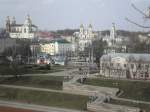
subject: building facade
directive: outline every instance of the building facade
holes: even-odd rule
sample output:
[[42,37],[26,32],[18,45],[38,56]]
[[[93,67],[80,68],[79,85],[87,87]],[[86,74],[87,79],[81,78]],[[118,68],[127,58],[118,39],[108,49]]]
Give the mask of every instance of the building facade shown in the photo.
[[6,23],[6,31],[10,34],[8,35],[12,38],[16,38],[23,39],[21,38],[28,39],[32,39],[36,37],[37,30],[38,28],[37,26],[32,24],[32,21],[29,15],[28,14],[25,20],[24,24],[17,24],[14,16],[11,21],[8,15],[8,18],[7,16]]
[[94,31],[93,33],[93,29],[91,23],[88,27],[88,29],[85,29],[83,25],[80,26],[80,32],[78,33],[78,37],[79,51],[84,51],[86,47],[89,47],[91,45],[93,40],[94,40],[95,36]]
[[120,78],[137,79],[150,79],[150,54],[136,54],[120,53],[114,53],[116,54],[110,53],[112,54],[103,55],[100,60],[100,75],[105,76],[103,77]]
[[68,52],[72,52],[72,44],[66,40],[62,39],[57,39],[59,40],[53,40],[48,43],[40,44],[41,50],[41,52],[46,53],[52,55],[58,55],[63,56],[67,55]]
[[77,38],[73,33],[73,36],[61,36],[61,38],[66,40],[72,44],[72,51],[75,52],[79,49],[77,49],[78,47],[78,43],[76,42],[78,42]]

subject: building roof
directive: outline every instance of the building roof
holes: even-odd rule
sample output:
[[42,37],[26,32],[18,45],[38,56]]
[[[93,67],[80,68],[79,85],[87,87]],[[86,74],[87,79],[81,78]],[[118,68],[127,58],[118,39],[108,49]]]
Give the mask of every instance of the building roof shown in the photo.
[[46,38],[53,39],[54,37],[54,35],[52,33],[48,32],[40,31],[39,33],[38,31],[38,36],[41,38]]
[[24,25],[22,24],[13,24],[10,26],[15,27],[20,27]]
[[[11,27],[20,27],[24,25],[25,24],[12,24]],[[37,28],[37,26],[32,24],[31,26]]]
[[51,43],[55,43],[55,42],[63,44],[66,44],[71,43],[64,39],[56,39],[49,42]]
[[36,28],[39,27],[33,24],[31,26]]
[[113,59],[111,58],[120,57],[127,59],[125,60],[128,61],[134,62],[132,61],[136,62],[137,61],[150,62],[150,54],[143,54],[129,53],[109,53],[111,54],[103,55],[101,58],[101,60],[105,61],[103,60],[107,61]]

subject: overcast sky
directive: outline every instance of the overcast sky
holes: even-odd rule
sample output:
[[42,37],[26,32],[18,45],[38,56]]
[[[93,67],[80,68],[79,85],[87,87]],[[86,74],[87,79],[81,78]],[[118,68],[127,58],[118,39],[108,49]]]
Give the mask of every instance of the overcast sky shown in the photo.
[[89,23],[93,24],[94,29],[97,30],[101,30],[110,29],[111,26],[113,22],[116,23],[118,29],[133,30],[143,30],[125,21],[125,17],[131,18],[133,20],[141,24],[150,25],[150,21],[144,22],[143,17],[131,7],[131,3],[133,3],[138,7],[143,10],[150,6],[150,0],[0,0],[0,27],[4,26],[6,16],[15,16],[17,21],[17,23],[23,23],[26,15],[30,14],[31,17],[34,24],[38,26],[41,29],[53,30],[71,28],[78,28],[82,22],[86,27]]

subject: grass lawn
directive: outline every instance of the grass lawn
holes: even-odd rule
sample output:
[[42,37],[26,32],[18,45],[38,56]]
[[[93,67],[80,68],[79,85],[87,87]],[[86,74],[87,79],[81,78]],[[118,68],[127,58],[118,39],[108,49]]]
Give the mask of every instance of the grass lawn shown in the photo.
[[123,101],[111,99],[112,100],[108,103],[120,105],[123,105],[131,107],[136,107],[146,111],[146,112],[150,112],[150,105],[146,104],[139,103],[135,103],[126,101]]
[[42,74],[47,73],[52,73],[64,71],[65,67],[57,66],[53,66],[49,69],[47,69],[43,66],[40,67],[36,65],[32,65],[30,66],[26,66],[27,72],[29,74],[37,74],[44,73]]
[[0,75],[16,75],[16,74],[20,75],[27,74],[39,74],[44,73],[42,74],[47,73],[49,73],[60,72],[64,70],[66,68],[62,66],[56,66],[48,67],[44,66],[32,65],[17,65],[15,69],[13,69],[9,66],[11,65],[0,65]]
[[4,78],[0,78],[0,84],[16,85],[25,86],[35,87],[44,88],[54,89],[58,90],[62,90],[63,84],[63,77],[57,76],[21,76],[17,78],[16,77]]
[[64,108],[73,109],[82,110],[86,110],[87,108],[86,104],[88,100],[88,98],[87,96],[75,95],[62,93],[48,92],[37,91],[27,90],[15,89],[0,87],[0,99],[3,100],[15,101],[19,102],[35,104],[47,106],[51,106]]
[[124,91],[124,93],[119,97],[130,99],[139,100],[146,101],[150,101],[150,82],[145,82],[135,81],[119,80],[103,79],[86,79],[84,83],[90,85],[100,86],[104,87],[108,87],[121,88],[119,89]]

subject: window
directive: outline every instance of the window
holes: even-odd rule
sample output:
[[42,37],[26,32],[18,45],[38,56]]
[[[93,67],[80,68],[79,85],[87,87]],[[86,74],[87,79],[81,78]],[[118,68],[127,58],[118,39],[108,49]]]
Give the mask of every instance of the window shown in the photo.
[[120,66],[120,63],[117,63],[117,66]]
[[127,65],[125,63],[124,65],[125,69]]
[[102,63],[102,67],[104,67],[104,63]]
[[134,68],[134,64],[131,64],[131,68],[133,69]]
[[26,28],[24,28],[24,33],[26,33]]
[[141,64],[140,65],[139,63],[138,68],[141,68]]
[[148,69],[149,67],[149,65],[145,65],[145,68]]
[[148,72],[145,72],[145,77],[148,78],[149,76]]
[[112,66],[113,66],[113,63],[109,64]]
[[141,74],[141,78],[143,78],[143,74]]

